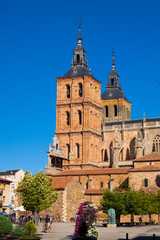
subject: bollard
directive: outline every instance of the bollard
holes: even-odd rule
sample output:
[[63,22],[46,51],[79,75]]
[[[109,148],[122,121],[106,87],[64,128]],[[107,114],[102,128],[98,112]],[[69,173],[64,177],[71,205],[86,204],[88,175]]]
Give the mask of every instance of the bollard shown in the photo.
[[126,233],[126,240],[129,240],[128,235],[128,233]]
[[155,238],[155,234],[153,234],[153,240],[157,239]]

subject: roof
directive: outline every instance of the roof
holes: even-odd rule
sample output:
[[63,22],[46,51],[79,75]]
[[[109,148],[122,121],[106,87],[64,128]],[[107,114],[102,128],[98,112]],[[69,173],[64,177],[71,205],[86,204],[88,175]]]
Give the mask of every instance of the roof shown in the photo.
[[89,75],[97,81],[99,82],[90,72],[90,71],[86,66],[76,65],[78,66],[73,66],[67,73],[60,77],[63,78],[67,78],[78,77],[86,75]]
[[143,187],[142,189],[145,193],[149,193],[150,192],[154,194],[157,194],[160,189],[159,187],[155,186],[150,186],[148,187]]
[[135,162],[148,161],[158,161],[159,160],[160,162],[160,154],[156,152],[151,152],[153,153],[144,156],[140,158],[132,160]]
[[0,181],[9,182],[9,183],[13,181],[3,178],[0,177]]
[[102,195],[105,190],[106,189],[86,189],[85,192],[85,194],[90,195]]
[[125,97],[124,94],[118,86],[116,87],[107,87],[105,91],[101,96],[102,101],[103,100],[108,99],[112,99],[123,98],[129,102]]
[[15,170],[9,170],[1,172],[0,173],[1,177],[3,175],[16,175],[14,174],[20,170],[22,169],[17,169]]
[[66,170],[58,174],[61,176],[69,176],[84,175],[97,175],[112,174],[127,174],[129,169],[131,168],[123,168],[125,169],[119,168],[103,168],[99,169],[95,169],[89,170],[90,169],[82,170]]
[[154,171],[160,171],[160,167],[158,167],[154,165],[146,165],[148,166],[144,166],[139,168],[130,169],[129,172],[139,172]]
[[52,180],[52,186],[56,189],[65,189],[68,184],[75,178],[73,177],[58,177],[58,180],[55,176]]

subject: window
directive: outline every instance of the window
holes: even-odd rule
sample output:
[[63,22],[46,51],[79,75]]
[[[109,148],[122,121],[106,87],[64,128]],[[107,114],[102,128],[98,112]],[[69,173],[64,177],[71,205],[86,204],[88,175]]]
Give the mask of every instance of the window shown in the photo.
[[160,153],[160,136],[158,135],[154,138],[153,143],[153,150],[151,151],[155,151],[159,153]]
[[66,144],[67,148],[67,157],[69,160],[70,147],[70,145],[68,144]]
[[111,82],[111,86],[115,85],[114,84],[114,79],[112,77]]
[[103,188],[103,182],[100,182],[100,188]]
[[77,54],[77,63],[80,63],[80,56],[81,55]]
[[148,178],[145,178],[144,181],[144,187],[148,187],[149,185],[149,183]]
[[79,122],[80,126],[82,123],[82,114],[80,110],[78,110],[78,114]]
[[117,105],[114,105],[114,115],[117,116]]
[[56,150],[58,150],[58,142],[56,145]]
[[76,144],[76,155],[78,159],[80,157],[79,148],[79,144]]
[[107,118],[108,116],[108,106],[105,106],[105,114]]
[[67,110],[66,115],[66,122],[69,127],[70,124],[70,114]]
[[66,86],[67,90],[66,95],[67,93],[67,98],[70,98],[70,85],[67,84]]
[[82,83],[79,83],[79,96],[82,97]]

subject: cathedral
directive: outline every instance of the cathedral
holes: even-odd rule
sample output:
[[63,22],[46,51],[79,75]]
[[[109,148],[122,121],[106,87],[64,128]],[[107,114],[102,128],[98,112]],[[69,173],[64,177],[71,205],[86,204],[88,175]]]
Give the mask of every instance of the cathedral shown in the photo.
[[115,65],[114,52],[113,50],[112,66],[111,71],[108,75],[108,81],[106,84],[106,89],[101,95],[101,82],[94,77],[88,67],[88,62],[86,59],[86,52],[82,46],[81,26],[79,26],[79,31],[77,47],[73,50],[73,57],[70,70],[62,76],[57,78],[56,124],[55,136],[53,139],[53,144],[49,146],[48,157],[48,163],[45,167],[45,174],[52,178],[52,184],[58,193],[58,200],[53,205],[50,210],[55,218],[64,221],[70,221],[74,216],[80,203],[84,200],[92,201],[98,206],[104,190],[108,188],[112,190],[123,183],[137,190],[144,188],[146,190],[158,191],[160,186],[160,118],[153,118],[147,119],[144,114],[143,119],[131,120],[131,103],[125,96],[120,84],[119,77]]

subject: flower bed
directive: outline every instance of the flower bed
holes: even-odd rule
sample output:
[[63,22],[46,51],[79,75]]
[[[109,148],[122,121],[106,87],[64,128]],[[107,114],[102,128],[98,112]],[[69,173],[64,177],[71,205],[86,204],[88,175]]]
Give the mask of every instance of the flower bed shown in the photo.
[[97,239],[98,235],[98,230],[95,224],[96,224],[97,220],[97,214],[98,210],[94,208],[94,206],[92,202],[86,201],[80,205],[77,215],[75,229],[74,235],[74,239],[80,239],[93,240]]

